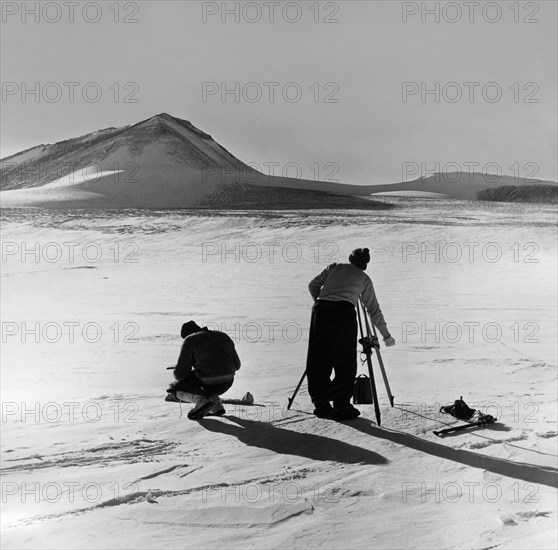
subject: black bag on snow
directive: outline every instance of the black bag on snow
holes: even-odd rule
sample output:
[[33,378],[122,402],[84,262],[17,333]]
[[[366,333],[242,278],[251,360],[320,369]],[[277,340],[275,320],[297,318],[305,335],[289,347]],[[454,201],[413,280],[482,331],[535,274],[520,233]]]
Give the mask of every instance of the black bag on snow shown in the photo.
[[356,377],[353,392],[353,404],[372,404],[373,402],[370,380],[368,376],[363,374]]

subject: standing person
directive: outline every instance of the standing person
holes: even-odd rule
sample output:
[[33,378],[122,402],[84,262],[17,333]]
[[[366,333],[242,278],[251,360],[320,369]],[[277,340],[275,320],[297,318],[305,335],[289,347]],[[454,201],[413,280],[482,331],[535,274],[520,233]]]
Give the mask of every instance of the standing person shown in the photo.
[[167,391],[175,394],[179,400],[195,403],[195,407],[188,413],[188,418],[195,420],[202,418],[206,415],[222,415],[226,412],[219,396],[229,390],[234,381],[234,376],[241,364],[232,339],[223,332],[210,330],[206,327],[202,328],[192,320],[182,326],[180,335],[184,339],[178,361],[173,373],[177,382],[172,384]]
[[[332,263],[309,283],[308,288],[314,302],[311,319],[307,363],[308,391],[315,406],[314,415],[323,418],[330,417],[337,420],[346,420],[358,417],[361,412],[350,403],[357,370],[357,324],[355,308],[361,298],[372,321],[382,335],[386,346],[395,346],[395,340],[391,337],[376,297],[371,279],[364,273],[370,260],[369,248],[361,248],[353,251],[349,257],[349,263]],[[335,374],[334,379],[330,379],[333,370]]]

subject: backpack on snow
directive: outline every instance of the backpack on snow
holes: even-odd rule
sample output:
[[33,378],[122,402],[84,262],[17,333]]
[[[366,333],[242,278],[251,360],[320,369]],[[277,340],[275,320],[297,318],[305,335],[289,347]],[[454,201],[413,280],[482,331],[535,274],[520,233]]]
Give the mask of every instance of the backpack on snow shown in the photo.
[[477,423],[481,425],[488,425],[494,423],[497,419],[490,415],[485,414],[480,411],[470,408],[463,400],[461,395],[460,399],[454,401],[454,405],[442,406],[439,411],[446,414],[449,414],[457,419],[465,421],[469,423]]

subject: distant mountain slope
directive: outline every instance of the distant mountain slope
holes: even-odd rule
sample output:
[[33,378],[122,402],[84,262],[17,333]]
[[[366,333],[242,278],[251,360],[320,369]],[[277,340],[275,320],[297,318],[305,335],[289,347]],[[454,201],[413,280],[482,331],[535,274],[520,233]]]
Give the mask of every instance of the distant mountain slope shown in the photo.
[[386,210],[396,208],[393,204],[375,201],[365,197],[335,194],[308,189],[281,187],[267,187],[255,185],[239,184],[231,184],[222,187],[213,194],[203,199],[196,207],[201,208],[231,208],[231,204],[236,208],[248,210],[252,209],[263,210],[297,209],[301,210],[316,209],[361,209],[365,210],[378,209]]
[[109,128],[79,137],[49,145],[41,145],[0,160],[0,207],[34,206],[72,208],[174,207],[179,208],[216,206],[226,208],[259,205],[263,207],[303,207],[374,208],[379,204],[362,197],[375,193],[403,191],[436,193],[453,198],[476,200],[478,191],[506,184],[511,178],[503,177],[494,183],[481,174],[473,174],[473,183],[469,182],[470,174],[449,174],[403,183],[384,185],[357,185],[268,176],[255,170],[234,156],[210,136],[187,121],[162,113],[136,124],[119,128]]
[[2,190],[18,189],[36,187],[46,184],[89,166],[110,170],[117,170],[125,166],[117,161],[121,159],[139,165],[146,148],[157,142],[164,144],[166,155],[193,168],[200,169],[204,167],[209,171],[216,167],[249,170],[249,168],[214,141],[210,136],[186,121],[180,120],[165,114],[160,114],[134,125],[121,128],[109,128],[79,137],[49,145],[41,145],[4,159],[0,169]]
[[554,204],[558,204],[558,186],[552,185],[530,185],[526,186],[503,186],[478,192],[478,200],[487,201],[512,202],[518,202]]
[[542,184],[558,186],[556,182],[533,179],[523,179],[505,175],[499,176],[493,174],[457,172],[452,173],[438,173],[426,178],[421,178],[411,181],[394,184],[380,185],[375,186],[374,193],[399,192],[424,192],[433,193],[450,198],[468,200],[477,200],[479,192],[503,186],[514,186],[521,187]]
[[338,199],[347,208],[374,208],[379,204],[362,198],[344,196],[368,194],[370,190],[361,187],[269,176],[256,171],[238,159],[204,132],[188,122],[163,113],[131,126],[104,129],[87,135],[49,145],[40,145],[2,160],[0,166],[0,203],[2,207],[19,206],[37,206],[75,208],[132,207],[231,207],[253,205],[296,208],[298,204],[308,207],[336,207]]
[[162,114],[132,126],[108,129],[51,145],[42,145],[3,160],[0,172],[2,206],[16,206],[29,205],[79,207],[174,206],[192,206],[221,186],[221,172],[245,171],[250,169],[214,141],[210,136],[187,122]]

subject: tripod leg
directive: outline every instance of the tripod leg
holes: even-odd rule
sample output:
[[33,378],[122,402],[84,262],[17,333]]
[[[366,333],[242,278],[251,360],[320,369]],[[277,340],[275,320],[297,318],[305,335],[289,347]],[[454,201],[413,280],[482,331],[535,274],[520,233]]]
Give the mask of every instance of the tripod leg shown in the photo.
[[[357,305],[358,326],[360,331],[361,339],[364,338],[364,334],[361,316],[360,306],[359,308],[360,301]],[[374,391],[375,391],[374,385],[372,377],[373,376],[369,376],[370,385],[371,389],[371,393],[373,398],[374,404],[376,401],[376,399]],[[366,315],[365,312],[364,315]],[[364,350],[364,345],[363,348]]]
[[[386,390],[391,407],[394,407],[394,397],[391,392],[387,375],[380,352],[379,345],[376,347],[376,351],[380,368],[386,389]],[[371,336],[370,325],[366,312],[364,314],[367,330],[368,335]],[[372,324],[373,335],[377,338],[377,334],[375,326]]]
[[290,409],[299,390],[306,376],[306,370],[305,370],[302,377],[299,382],[292,396],[293,397],[288,398],[288,403],[287,410],[291,410]]
[[[372,366],[371,356],[371,352],[365,350],[366,359],[369,373],[370,383],[372,394],[375,413],[376,418],[378,426],[381,426],[381,414],[379,406],[376,387],[374,377]],[[364,333],[361,319],[360,314],[360,308],[357,303],[357,311],[360,330],[361,338],[364,338]],[[363,307],[363,311],[366,321],[366,313]]]

